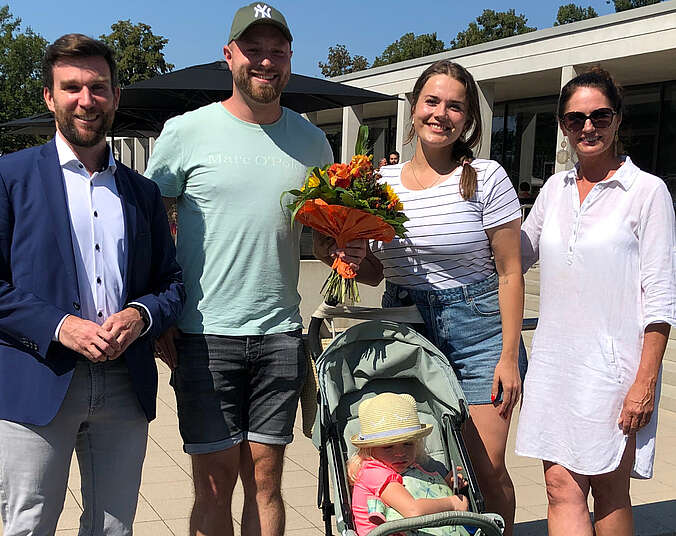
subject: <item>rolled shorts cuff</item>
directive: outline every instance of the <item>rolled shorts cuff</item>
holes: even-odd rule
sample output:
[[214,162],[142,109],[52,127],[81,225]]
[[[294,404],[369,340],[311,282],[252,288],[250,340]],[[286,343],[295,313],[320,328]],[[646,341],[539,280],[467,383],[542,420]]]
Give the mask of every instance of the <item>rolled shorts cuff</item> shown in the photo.
[[240,444],[244,439],[243,434],[239,432],[236,436],[215,442],[203,443],[186,443],[183,447],[184,452],[190,455],[206,454],[226,450]]
[[248,441],[258,443],[270,445],[285,445],[290,444],[293,440],[293,434],[285,436],[275,436],[264,434],[257,433],[253,432],[248,432],[246,433]]

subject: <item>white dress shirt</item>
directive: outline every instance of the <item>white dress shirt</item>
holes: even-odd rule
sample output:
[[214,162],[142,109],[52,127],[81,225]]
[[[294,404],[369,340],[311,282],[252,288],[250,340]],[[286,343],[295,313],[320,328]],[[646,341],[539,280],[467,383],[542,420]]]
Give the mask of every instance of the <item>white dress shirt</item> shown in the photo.
[[[128,248],[126,240],[124,214],[114,175],[117,167],[110,149],[107,167],[90,175],[60,134],[56,134],[56,145],[59,161],[62,171],[71,226],[71,233],[77,276],[82,317],[102,325],[109,316],[120,311],[124,304],[124,279],[127,262]],[[56,340],[65,316],[57,327],[55,334]]]
[[[546,182],[522,228],[522,251],[524,271],[540,258],[540,318],[534,337],[524,388],[524,398],[518,426],[516,454],[552,461],[580,474],[593,475],[607,473],[617,468],[624,452],[627,438],[618,425],[624,399],[636,376],[641,356],[645,328],[650,324],[663,322],[676,326],[676,229],[672,199],[663,180],[638,169],[627,156],[624,163],[610,179],[595,184],[580,206],[575,169],[554,175]],[[660,372],[652,420],[638,432],[633,476],[648,478],[652,476],[661,376]]]

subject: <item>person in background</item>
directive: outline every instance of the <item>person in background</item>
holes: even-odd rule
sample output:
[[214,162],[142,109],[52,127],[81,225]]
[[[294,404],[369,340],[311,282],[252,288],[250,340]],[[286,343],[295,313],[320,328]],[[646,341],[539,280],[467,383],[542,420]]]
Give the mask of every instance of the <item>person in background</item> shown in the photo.
[[388,164],[391,165],[395,165],[399,163],[400,158],[400,154],[396,151],[391,151],[388,156]]
[[383,167],[389,164],[386,158],[384,157],[379,160],[378,165],[374,170],[374,172],[378,173],[382,167]]
[[113,52],[104,43],[80,34],[66,34],[47,47],[43,61],[44,101],[55,117],[56,135],[49,143],[0,157],[0,508],[5,536],[54,534],[64,504],[72,455],[75,450],[80,468],[83,512],[80,518],[79,534],[115,536],[131,535],[147,442],[148,422],[155,417],[158,383],[152,341],[178,320],[185,296],[165,211],[157,186],[114,159],[105,137],[112,126],[120,95]]
[[531,189],[531,184],[525,181],[519,182],[518,193],[518,197],[520,201],[526,203],[532,201]]
[[532,193],[532,189],[530,183],[523,181],[519,183],[518,190],[518,197],[521,204],[522,215],[522,219],[525,219],[528,215],[530,211],[534,197]]
[[358,269],[358,281],[376,285],[385,277],[384,307],[416,304],[425,322],[424,335],[447,356],[469,403],[470,418],[464,431],[470,455],[489,511],[499,513],[506,521],[505,535],[512,535],[515,506],[514,488],[505,465],[505,449],[512,411],[520,399],[522,378],[526,365],[525,350],[520,342],[524,294],[520,252],[520,207],[517,195],[504,169],[495,161],[473,158],[472,149],[478,145],[482,134],[478,90],[472,75],[458,64],[443,59],[428,67],[417,80],[412,94],[410,139],[416,139],[416,151],[411,161],[381,169],[382,180],[388,183],[399,197],[409,218],[406,238],[396,238],[389,243],[374,242],[369,250],[366,241],[350,243],[345,250],[337,250],[332,239],[315,235],[315,255],[330,265],[337,254]]
[[[608,72],[597,67],[574,78],[563,87],[558,101],[559,126],[579,158],[575,168],[555,174],[544,184],[522,229],[523,270],[540,261],[540,316],[533,342],[517,434],[516,454],[542,459],[548,498],[548,526],[550,536],[628,536],[634,533],[629,492],[629,477],[651,478],[653,470],[661,364],[671,326],[676,324],[676,277],[675,273],[676,229],[672,200],[664,181],[637,168],[630,158],[617,153],[617,133],[623,116],[622,93]],[[587,499],[590,490],[594,498],[594,524],[590,520]]]

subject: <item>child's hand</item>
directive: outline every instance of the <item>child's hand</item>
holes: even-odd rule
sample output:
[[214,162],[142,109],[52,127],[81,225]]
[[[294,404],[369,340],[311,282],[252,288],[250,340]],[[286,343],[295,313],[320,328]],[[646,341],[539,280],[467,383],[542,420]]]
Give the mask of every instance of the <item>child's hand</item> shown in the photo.
[[[457,484],[458,486],[458,490],[461,490],[467,487],[469,484],[467,480],[465,480],[462,473],[463,469],[461,466],[456,466],[458,480]],[[445,479],[450,488],[453,489],[453,476],[452,472],[449,472]]]
[[453,510],[458,511],[469,511],[469,502],[466,496],[462,495],[463,494],[459,494],[453,496],[449,498],[453,506]]
[[461,466],[457,466],[458,476],[458,488],[459,490],[463,490],[464,488],[468,487],[469,483],[464,477],[462,473],[463,469]]

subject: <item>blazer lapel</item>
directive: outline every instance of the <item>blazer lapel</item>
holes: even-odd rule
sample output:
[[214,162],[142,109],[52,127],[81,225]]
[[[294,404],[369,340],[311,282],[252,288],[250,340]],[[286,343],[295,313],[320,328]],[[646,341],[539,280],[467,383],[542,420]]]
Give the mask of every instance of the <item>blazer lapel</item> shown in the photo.
[[133,264],[135,251],[134,244],[134,238],[136,234],[136,208],[134,203],[135,198],[124,169],[117,163],[117,168],[115,174],[116,185],[120,196],[125,224],[125,234],[127,249],[126,264],[123,276],[124,286],[124,304],[126,302],[129,291],[129,279]]
[[44,146],[42,157],[37,162],[39,174],[43,184],[43,190],[46,204],[49,208],[53,225],[51,227],[56,237],[56,242],[64,263],[65,268],[79,294],[79,288],[77,278],[71,231],[71,224],[62,172],[58,158],[55,141],[53,140]]

